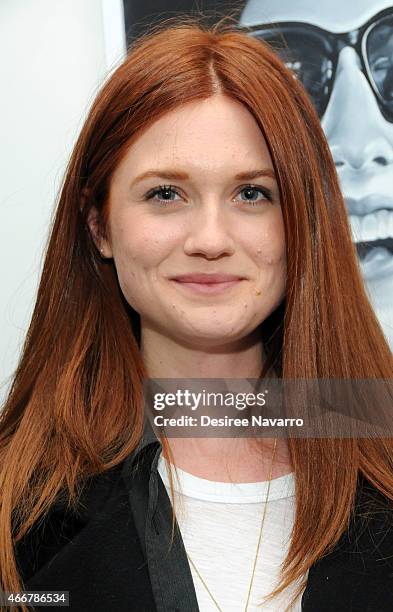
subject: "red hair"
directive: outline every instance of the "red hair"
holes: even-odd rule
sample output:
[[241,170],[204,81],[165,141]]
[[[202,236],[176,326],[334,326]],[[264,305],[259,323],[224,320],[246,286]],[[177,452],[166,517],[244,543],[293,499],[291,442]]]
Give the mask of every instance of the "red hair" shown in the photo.
[[[220,92],[242,103],[255,118],[267,142],[279,186],[286,238],[287,290],[285,301],[260,326],[267,357],[265,372],[272,368],[283,378],[391,378],[393,357],[365,292],[332,157],[317,116],[300,83],[265,43],[222,24],[208,28],[183,17],[179,23],[163,24],[134,42],[125,60],[110,77],[97,95],[70,159],[52,228],[34,311],[19,364],[0,420],[0,577],[2,590],[22,591],[12,547],[51,506],[61,491],[65,491],[74,505],[86,477],[106,470],[122,461],[137,445],[143,428],[143,381],[147,375],[139,350],[139,315],[126,303],[118,285],[114,263],[101,260],[87,227],[87,216],[93,204],[100,213],[102,233],[108,216],[108,196],[111,176],[134,139],[162,115],[189,101],[203,100]],[[282,590],[334,546],[348,524],[360,472],[389,499],[393,500],[392,439],[290,439],[288,443],[295,473],[297,506],[290,548],[283,569]]]

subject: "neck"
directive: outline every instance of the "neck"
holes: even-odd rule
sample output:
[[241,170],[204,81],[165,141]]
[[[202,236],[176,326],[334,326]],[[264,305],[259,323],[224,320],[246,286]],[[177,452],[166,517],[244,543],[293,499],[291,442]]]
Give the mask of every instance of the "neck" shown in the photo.
[[[146,325],[141,326],[141,353],[150,378],[224,378],[259,378],[264,363],[265,355],[258,330],[244,340],[212,345],[201,341],[193,343],[187,342],[182,343]],[[171,456],[167,456],[163,450],[164,457],[178,467],[198,477],[224,482],[254,482],[268,480],[273,444],[273,439],[227,438],[199,438],[168,438]],[[292,468],[286,439],[278,439],[273,468],[272,479],[292,472]]]
[[[219,482],[259,482],[268,480],[270,472],[274,439],[214,438],[168,438],[172,458],[168,456],[163,449],[163,455],[167,460],[181,469],[198,477]],[[272,479],[280,477],[293,471],[287,440],[283,438],[277,440],[277,443],[271,477]]]
[[263,365],[265,357],[262,343],[258,329],[247,337],[237,340],[213,344],[206,339],[193,342],[188,341],[180,342],[147,325],[142,325],[141,334],[141,353],[150,379],[151,378],[259,378]]

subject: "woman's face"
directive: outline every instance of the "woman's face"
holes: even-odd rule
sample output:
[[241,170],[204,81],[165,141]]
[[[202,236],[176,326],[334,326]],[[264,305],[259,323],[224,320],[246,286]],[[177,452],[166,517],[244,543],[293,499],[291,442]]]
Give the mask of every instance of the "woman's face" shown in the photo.
[[[270,156],[263,136],[255,120],[244,106],[226,96],[218,95],[205,100],[187,103],[157,120],[133,143],[112,177],[109,198],[109,216],[106,241],[100,243],[106,257],[113,257],[122,291],[128,303],[140,314],[142,335],[146,326],[177,341],[198,347],[223,345],[246,337],[278,306],[284,297],[286,276],[285,237],[278,189]],[[206,284],[206,278],[175,279],[181,275],[231,275],[233,282]]]

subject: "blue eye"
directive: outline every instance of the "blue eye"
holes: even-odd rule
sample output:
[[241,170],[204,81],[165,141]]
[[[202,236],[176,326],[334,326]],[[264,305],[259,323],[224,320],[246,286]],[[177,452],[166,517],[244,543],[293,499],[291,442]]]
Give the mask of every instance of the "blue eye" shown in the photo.
[[[239,193],[243,193],[246,195],[246,199],[241,199],[241,201],[255,206],[267,201],[272,201],[272,194],[269,189],[260,187],[255,185],[247,185],[242,188]],[[262,198],[258,198],[258,194],[262,194]]]
[[[151,200],[163,206],[167,206],[172,203],[180,201],[181,197],[176,189],[171,185],[161,185],[154,188],[147,193],[144,198],[146,201]],[[252,206],[258,206],[273,199],[271,190],[264,187],[253,185],[246,185],[237,193],[242,194],[243,192],[246,196],[246,199],[241,198],[241,202],[246,203]],[[174,198],[179,195],[179,200]]]
[[[175,189],[170,185],[168,186],[164,185],[155,188],[148,192],[145,197],[145,200],[153,200],[164,206],[165,206],[169,203],[174,201],[178,201],[171,197],[173,195],[179,195]],[[161,196],[157,198],[155,196]]]

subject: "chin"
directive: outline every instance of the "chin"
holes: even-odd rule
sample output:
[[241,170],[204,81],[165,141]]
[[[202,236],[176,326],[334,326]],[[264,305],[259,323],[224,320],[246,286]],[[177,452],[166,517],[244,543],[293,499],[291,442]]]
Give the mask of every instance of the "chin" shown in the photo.
[[184,330],[178,330],[179,333],[173,334],[176,338],[189,344],[197,345],[203,347],[213,347],[239,341],[240,340],[248,336],[250,332],[246,330],[239,330],[236,332],[233,326],[226,328],[217,329],[217,325],[202,326],[195,325],[192,329]]

